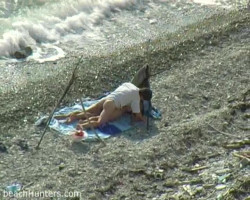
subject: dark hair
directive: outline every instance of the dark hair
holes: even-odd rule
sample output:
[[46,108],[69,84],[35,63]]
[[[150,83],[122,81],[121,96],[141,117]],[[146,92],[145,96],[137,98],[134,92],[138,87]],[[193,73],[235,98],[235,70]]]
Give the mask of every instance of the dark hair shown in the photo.
[[148,88],[140,88],[139,91],[140,96],[142,96],[144,100],[150,101],[152,97],[152,91]]

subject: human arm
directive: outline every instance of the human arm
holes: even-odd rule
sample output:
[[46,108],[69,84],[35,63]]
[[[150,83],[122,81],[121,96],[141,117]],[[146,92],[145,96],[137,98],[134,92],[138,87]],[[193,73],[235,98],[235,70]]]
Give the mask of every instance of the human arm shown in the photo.
[[141,121],[145,122],[147,120],[143,117],[142,112],[141,101],[139,100],[135,100],[137,101],[133,101],[131,105],[132,115],[132,123],[137,121]]
[[141,113],[132,113],[132,117],[131,115],[132,118],[131,120],[133,125],[134,121],[135,122],[141,121],[146,122],[146,120]]

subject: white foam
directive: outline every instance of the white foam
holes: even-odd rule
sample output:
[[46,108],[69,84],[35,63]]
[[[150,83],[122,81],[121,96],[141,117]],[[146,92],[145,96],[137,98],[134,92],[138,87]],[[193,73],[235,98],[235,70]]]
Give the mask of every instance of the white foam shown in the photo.
[[35,42],[32,38],[25,34],[16,30],[11,30],[3,35],[3,39],[1,40],[0,41],[0,56],[6,56],[6,57],[11,55],[14,54],[15,51],[20,50],[21,47],[31,46],[35,44]]
[[193,2],[198,3],[205,5],[217,5],[218,3],[218,1],[216,0],[193,0]]
[[[29,10],[21,15],[13,18],[12,21],[11,30],[6,31],[0,38],[0,56],[11,56],[16,51],[25,46],[36,46],[43,43],[47,44],[62,40],[65,35],[72,34],[84,34],[84,30],[89,30],[94,29],[96,25],[109,16],[113,12],[119,9],[124,9],[136,4],[138,0],[66,0],[62,0],[62,1],[50,4],[46,4],[46,6],[37,8],[34,10]],[[42,47],[46,48],[46,45]],[[39,53],[38,51],[33,53]]]
[[226,1],[222,0],[193,0],[193,2],[199,4],[203,5],[207,5],[218,6],[226,8],[230,8],[233,6],[229,4],[225,4]]
[[[35,60],[41,63],[49,61],[54,61],[64,57],[66,54],[63,50],[55,45],[51,44],[44,44],[40,47],[36,47],[36,52],[32,54],[32,55],[28,57],[28,60]],[[53,53],[48,53],[48,51],[51,51],[52,49]]]

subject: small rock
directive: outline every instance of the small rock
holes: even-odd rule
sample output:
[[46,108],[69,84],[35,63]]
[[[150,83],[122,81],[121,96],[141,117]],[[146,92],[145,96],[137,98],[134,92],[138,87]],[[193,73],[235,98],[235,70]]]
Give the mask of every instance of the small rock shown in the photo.
[[181,99],[177,96],[174,97],[176,101],[179,101]]
[[46,189],[51,190],[55,187],[55,184],[53,183],[47,183],[45,186]]
[[24,59],[31,55],[33,52],[32,48],[30,47],[26,47],[24,48],[23,48],[19,50],[14,53],[13,57],[17,59]]
[[223,175],[223,174],[231,172],[231,169],[227,168],[223,168],[223,169],[216,170],[215,173],[219,175]]
[[168,179],[164,184],[165,187],[174,187],[179,185],[179,181],[178,180]]
[[169,123],[167,122],[165,122],[164,127],[168,127],[169,125]]
[[0,144],[0,153],[7,153],[7,148],[1,141]]
[[65,167],[65,163],[64,165],[63,163],[59,165],[59,171],[63,170]]
[[243,115],[243,119],[248,120],[246,119],[250,119],[250,113],[246,113]]
[[226,183],[226,182],[229,178],[231,175],[232,174],[226,174],[218,177],[218,182],[221,183]]
[[217,191],[218,190],[222,190],[226,188],[227,186],[223,184],[220,184],[215,187]]
[[212,106],[212,108],[216,109],[220,109],[221,107],[219,103],[213,103]]
[[183,189],[191,196],[193,196],[195,194],[193,190],[192,192],[192,189],[190,185],[183,185]]
[[21,139],[16,142],[16,143],[20,148],[21,150],[25,151],[29,150],[29,147],[27,141]]
[[217,198],[215,199],[219,200],[222,200],[223,198],[223,194],[218,194]]
[[214,184],[205,184],[202,186],[206,189],[209,189],[214,187]]
[[157,20],[156,19],[153,19],[149,20],[149,23],[152,24],[156,24],[157,22]]
[[197,188],[196,186],[196,192],[198,193],[202,191],[203,189],[203,187],[202,186],[198,186]]
[[14,57],[17,59],[23,59],[27,57],[23,51],[17,51],[14,53]]
[[241,167],[243,168],[249,165],[250,165],[250,159],[246,158],[243,158],[241,161]]

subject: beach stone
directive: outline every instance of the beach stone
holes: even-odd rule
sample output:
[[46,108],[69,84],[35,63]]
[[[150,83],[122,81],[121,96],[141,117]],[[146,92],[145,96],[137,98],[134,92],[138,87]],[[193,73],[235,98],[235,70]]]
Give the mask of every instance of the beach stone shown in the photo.
[[25,151],[29,150],[29,147],[27,141],[21,139],[16,142],[16,143],[20,148],[21,150]]
[[59,171],[63,170],[65,168],[65,164],[63,163],[62,162],[59,166]]
[[31,55],[33,52],[32,48],[30,47],[26,47],[20,50],[15,52],[13,56],[15,57],[13,58],[20,59],[24,59]]
[[152,24],[156,24],[157,22],[157,20],[156,19],[153,19],[149,20],[149,23]]
[[223,174],[227,173],[231,172],[231,169],[227,168],[222,168],[224,169],[219,169],[214,172],[219,175],[225,175]]
[[242,168],[247,166],[250,165],[250,159],[248,158],[243,158],[241,161],[241,166]]
[[7,148],[1,141],[0,144],[0,153],[7,153]]
[[221,107],[219,103],[218,102],[214,102],[212,105],[212,108],[216,109],[220,109]]
[[215,189],[218,190],[222,190],[226,188],[227,186],[223,184],[220,184],[216,186]]

